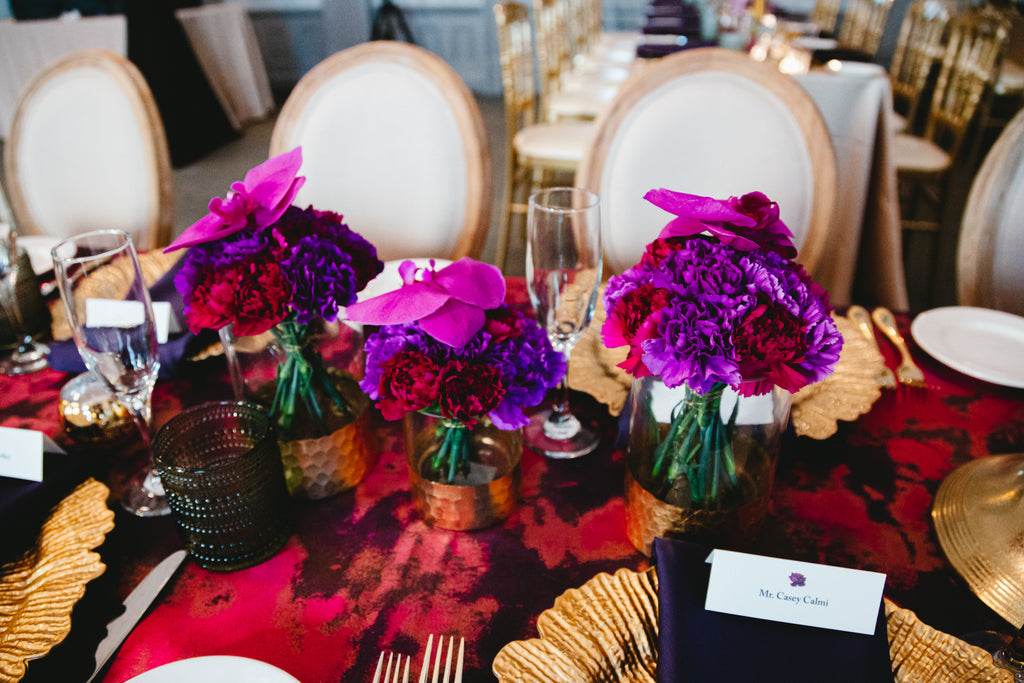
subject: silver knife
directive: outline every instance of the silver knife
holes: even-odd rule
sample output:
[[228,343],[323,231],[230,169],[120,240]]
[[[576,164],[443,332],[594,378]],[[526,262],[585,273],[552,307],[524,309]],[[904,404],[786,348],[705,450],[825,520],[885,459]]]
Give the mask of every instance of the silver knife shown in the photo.
[[107,625],[107,635],[98,645],[95,655],[96,666],[87,683],[92,682],[117,650],[173,575],[187,555],[186,550],[178,550],[160,562],[132,591],[124,602],[125,611]]

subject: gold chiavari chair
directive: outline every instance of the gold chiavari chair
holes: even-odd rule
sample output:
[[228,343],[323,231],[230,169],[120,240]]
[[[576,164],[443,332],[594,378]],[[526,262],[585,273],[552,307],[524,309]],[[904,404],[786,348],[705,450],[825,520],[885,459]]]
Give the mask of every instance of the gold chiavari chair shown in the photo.
[[950,18],[949,7],[941,0],[916,0],[909,8],[902,22],[894,56],[889,71],[895,110],[893,127],[895,132],[915,132],[919,105],[933,68],[943,58],[946,34]]
[[843,19],[838,37],[839,48],[857,50],[873,58],[876,53],[892,6],[892,0],[856,0]]
[[954,224],[946,218],[946,200],[951,194],[950,182],[961,158],[969,128],[985,98],[990,96],[1006,46],[1008,35],[1005,26],[980,12],[967,12],[951,19],[949,38],[929,108],[924,132],[920,137],[904,133],[894,136],[891,151],[896,168],[900,193],[902,225],[907,241],[904,251],[908,255],[918,253],[914,245],[914,233],[929,233],[934,243],[931,270],[926,276],[930,280],[952,250],[957,238],[955,226],[944,231],[943,226]]
[[810,15],[809,20],[817,26],[821,34],[826,35],[834,35],[840,8],[841,0],[817,0]]
[[506,120],[506,185],[494,264],[503,267],[507,256],[511,225],[515,217],[526,213],[528,196],[533,189],[547,184],[559,174],[571,176],[579,163],[592,129],[592,123],[573,121],[551,123],[539,122],[534,76],[533,37],[527,6],[508,0],[494,5],[501,64]]

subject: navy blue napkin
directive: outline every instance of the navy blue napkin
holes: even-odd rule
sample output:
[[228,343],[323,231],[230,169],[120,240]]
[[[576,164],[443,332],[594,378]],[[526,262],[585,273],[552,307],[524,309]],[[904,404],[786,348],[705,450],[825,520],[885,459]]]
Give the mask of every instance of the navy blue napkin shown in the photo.
[[822,681],[858,683],[891,682],[893,678],[889,653],[884,606],[881,602],[874,636],[777,622],[708,611],[704,607],[711,566],[705,562],[711,547],[661,537],[654,541],[653,556],[657,568],[659,587],[659,633],[658,680],[662,683],[706,682],[767,683],[818,683]]
[[[217,333],[208,334],[204,331],[202,340],[187,330],[184,314],[184,301],[174,284],[174,278],[184,262],[182,257],[160,278],[149,288],[152,301],[165,301],[170,303],[172,314],[177,319],[179,326],[186,331],[169,337],[167,341],[159,346],[160,367],[159,374],[160,379],[173,379],[178,375],[182,360],[190,349],[200,348],[202,344],[211,344]],[[59,371],[76,374],[87,371],[73,339],[50,342],[49,366]]]

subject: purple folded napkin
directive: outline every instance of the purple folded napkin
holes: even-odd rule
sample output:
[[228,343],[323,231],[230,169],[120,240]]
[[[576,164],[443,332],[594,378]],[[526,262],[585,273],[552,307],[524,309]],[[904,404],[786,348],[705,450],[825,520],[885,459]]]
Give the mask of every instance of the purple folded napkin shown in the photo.
[[684,44],[648,43],[642,43],[637,46],[636,51],[636,56],[641,59],[655,59],[684,50],[702,47],[708,47],[716,45],[716,42],[712,40],[706,40],[684,36],[680,36],[686,39]]
[[659,631],[658,680],[662,683],[684,683],[688,681],[814,683],[824,681],[857,683],[892,682],[884,607],[881,603],[874,635],[866,635],[744,617],[704,610],[704,606],[711,566],[705,562],[712,548],[688,542],[659,538],[654,541],[653,555],[659,582]]
[[[177,320],[179,327],[186,331],[169,337],[166,343],[160,344],[159,351],[160,366],[159,375],[160,379],[171,379],[177,376],[181,366],[181,362],[189,350],[195,350],[212,343],[217,337],[217,333],[206,329],[199,335],[189,332],[185,323],[183,298],[174,285],[174,278],[184,261],[183,257],[177,261],[174,266],[151,286],[150,293],[152,301],[165,301],[170,303],[172,314]],[[59,371],[78,374],[86,369],[73,339],[51,342],[48,360],[50,367]]]
[[642,34],[660,35],[669,34],[699,36],[701,27],[699,18],[687,17],[654,17],[649,19],[641,29]]

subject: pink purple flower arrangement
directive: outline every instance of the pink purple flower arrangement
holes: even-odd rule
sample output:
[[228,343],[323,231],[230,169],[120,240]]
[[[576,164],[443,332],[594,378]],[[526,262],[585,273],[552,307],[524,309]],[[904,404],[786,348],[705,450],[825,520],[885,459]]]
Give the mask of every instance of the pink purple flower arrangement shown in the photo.
[[214,198],[209,205],[210,213],[183,232],[165,251],[188,248],[174,283],[184,298],[186,319],[192,331],[223,328],[230,323],[235,336],[259,335],[271,329],[288,356],[278,370],[276,393],[270,412],[284,430],[290,427],[297,402],[305,403],[315,418],[322,412],[313,396],[314,387],[323,388],[343,413],[342,400],[329,378],[321,358],[309,349],[310,324],[318,320],[335,321],[340,309],[356,301],[357,293],[384,268],[373,246],[344,223],[341,214],[290,205],[305,178],[297,176],[302,160],[300,147],[290,152],[273,158],[249,171],[243,182],[233,184],[228,199]]
[[359,386],[376,402],[385,419],[399,419],[407,412],[418,411],[441,417],[441,446],[434,454],[430,469],[448,483],[468,471],[471,441],[467,433],[480,421],[488,421],[501,430],[515,430],[529,423],[523,409],[540,404],[548,390],[556,386],[566,369],[564,357],[552,348],[546,333],[534,320],[504,304],[505,280],[496,267],[464,258],[442,269],[417,268],[407,260],[400,270],[404,284],[400,289],[349,307],[346,314],[354,321],[381,326],[366,339],[366,373]]
[[[647,248],[638,264],[610,280],[604,298],[607,317],[601,333],[607,347],[629,346],[628,357],[619,365],[636,377],[658,375],[667,387],[688,386],[694,394],[718,401],[727,385],[743,396],[765,394],[777,386],[792,392],[829,376],[838,360],[843,340],[832,319],[827,293],[792,259],[796,254],[790,231],[780,219],[778,206],[759,191],[722,200],[659,189],[647,193],[644,198],[675,216]],[[693,432],[701,421],[690,410],[679,409],[654,465],[654,478],[688,475],[695,489],[703,488],[702,473],[716,471],[734,474],[728,422],[702,435]],[[713,412],[718,403],[701,408]],[[709,464],[705,458],[722,459]]]

